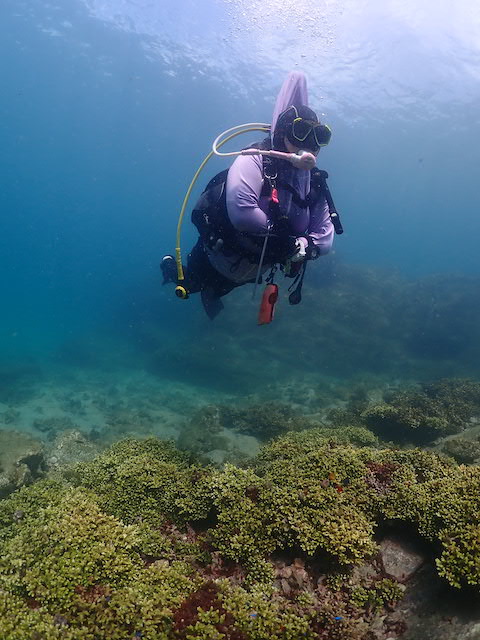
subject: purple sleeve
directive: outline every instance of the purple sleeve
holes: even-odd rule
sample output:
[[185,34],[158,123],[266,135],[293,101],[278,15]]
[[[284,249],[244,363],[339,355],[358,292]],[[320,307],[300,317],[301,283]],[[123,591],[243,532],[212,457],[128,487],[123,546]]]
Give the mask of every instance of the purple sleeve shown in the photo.
[[328,205],[325,197],[321,197],[317,202],[314,208],[311,212],[311,215],[308,234],[318,249],[320,256],[328,253],[332,247],[334,235],[334,228],[329,213]]
[[226,203],[228,215],[233,225],[238,231],[261,235],[265,234],[267,230],[268,219],[266,213],[260,208],[259,204],[263,183],[263,165],[261,156],[238,156],[234,162],[228,172],[226,187]]

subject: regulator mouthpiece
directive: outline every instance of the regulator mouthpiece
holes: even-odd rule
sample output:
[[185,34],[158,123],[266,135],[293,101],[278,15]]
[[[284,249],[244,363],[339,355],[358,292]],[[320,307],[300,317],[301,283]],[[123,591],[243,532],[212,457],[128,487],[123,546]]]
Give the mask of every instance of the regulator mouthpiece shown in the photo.
[[310,170],[315,166],[316,162],[316,157],[310,152],[301,150],[297,153],[290,153],[288,159],[292,165],[299,169]]

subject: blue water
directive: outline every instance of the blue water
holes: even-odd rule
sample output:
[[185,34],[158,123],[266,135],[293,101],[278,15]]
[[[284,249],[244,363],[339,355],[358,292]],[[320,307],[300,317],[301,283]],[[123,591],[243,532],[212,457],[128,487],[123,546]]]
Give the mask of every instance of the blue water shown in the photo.
[[[2,80],[0,107],[0,271],[1,275],[0,358],[3,368],[31,360],[44,367],[60,357],[75,368],[98,352],[115,367],[120,346],[126,349],[122,367],[142,368],[150,350],[172,348],[158,373],[177,375],[175,344],[186,374],[203,363],[197,378],[213,386],[217,377],[230,377],[227,365],[218,373],[218,361],[230,357],[236,340],[246,357],[255,360],[258,349],[266,348],[255,367],[266,379],[290,368],[304,378],[319,368],[328,375],[334,355],[321,344],[313,362],[304,351],[318,335],[314,310],[308,298],[299,309],[287,309],[269,333],[257,327],[248,295],[232,295],[235,310],[212,325],[204,318],[198,300],[178,302],[170,289],[161,287],[157,264],[164,253],[173,251],[178,210],[190,179],[218,133],[241,122],[270,120],[276,94],[289,70],[302,69],[308,76],[311,104],[333,128],[333,139],[318,163],[330,173],[330,186],[347,232],[335,241],[335,254],[310,277],[310,294],[330,301],[338,287],[322,288],[322,270],[336,272],[336,263],[356,272],[372,268],[379,282],[392,273],[409,282],[430,277],[461,279],[445,293],[440,290],[432,308],[466,283],[468,287],[448,311],[462,317],[461,332],[473,330],[464,317],[480,307],[475,278],[480,277],[480,200],[478,180],[480,161],[480,8],[470,0],[459,0],[454,6],[442,0],[389,0],[330,2],[255,0],[152,1],[146,0],[3,0],[0,9],[0,76]],[[439,357],[438,373],[476,373],[474,353],[467,345],[458,356],[455,341]],[[340,360],[359,348],[358,360],[344,369],[349,375],[365,361],[358,341],[337,340]],[[448,319],[427,357],[455,330],[455,318]],[[195,237],[188,218],[181,239],[186,254]],[[359,321],[352,306],[349,318],[335,318],[354,329]],[[208,167],[203,183],[226,164],[216,160]],[[193,345],[198,350],[193,361],[188,358]]]

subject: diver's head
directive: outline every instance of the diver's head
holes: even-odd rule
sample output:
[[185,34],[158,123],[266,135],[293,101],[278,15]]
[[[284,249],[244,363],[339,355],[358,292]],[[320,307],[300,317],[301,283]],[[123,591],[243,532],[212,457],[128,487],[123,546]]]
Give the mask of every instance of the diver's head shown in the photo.
[[328,144],[331,136],[331,131],[328,126],[320,123],[316,114],[313,110],[304,105],[297,107],[292,105],[279,115],[275,128],[273,139],[273,149],[281,151],[296,151],[300,149],[311,152],[315,155],[319,152],[320,148]]

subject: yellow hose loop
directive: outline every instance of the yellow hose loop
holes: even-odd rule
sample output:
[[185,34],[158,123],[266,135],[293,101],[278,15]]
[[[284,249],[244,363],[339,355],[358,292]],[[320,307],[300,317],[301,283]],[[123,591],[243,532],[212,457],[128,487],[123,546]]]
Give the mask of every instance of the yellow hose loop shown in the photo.
[[[175,256],[177,271],[177,277],[178,281],[184,281],[184,274],[181,255],[180,239],[181,235],[181,230],[184,216],[188,201],[194,186],[202,170],[214,153],[212,150],[205,158],[197,170],[192,180],[184,198],[180,212],[177,226],[176,239]],[[217,148],[219,148],[238,135],[252,131],[258,131],[269,132],[268,128],[251,127],[234,133],[221,142],[217,144]]]

